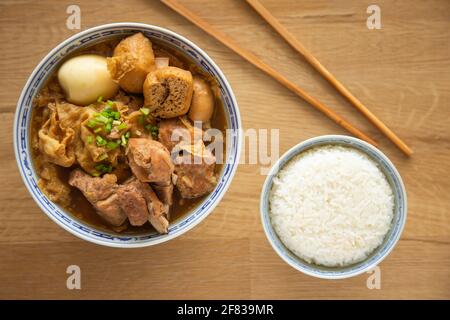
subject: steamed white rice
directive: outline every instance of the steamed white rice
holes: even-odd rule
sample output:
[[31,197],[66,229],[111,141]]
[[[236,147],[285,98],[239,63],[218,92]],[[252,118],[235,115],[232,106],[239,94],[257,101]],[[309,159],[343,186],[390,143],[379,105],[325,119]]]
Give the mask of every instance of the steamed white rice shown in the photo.
[[355,263],[365,259],[369,255],[380,245],[391,226],[394,208],[394,199],[393,192],[385,176],[378,167],[376,163],[363,153],[353,148],[332,145],[318,147],[302,153],[289,161],[279,172],[274,181],[270,196],[270,215],[273,226],[280,239],[289,250],[299,257],[311,263],[327,266],[343,266]]

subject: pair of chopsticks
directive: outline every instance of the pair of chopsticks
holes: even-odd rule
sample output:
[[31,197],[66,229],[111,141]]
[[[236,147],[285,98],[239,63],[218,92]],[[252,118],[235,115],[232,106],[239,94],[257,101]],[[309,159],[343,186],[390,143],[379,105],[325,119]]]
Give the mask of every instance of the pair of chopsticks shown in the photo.
[[[375,146],[378,146],[376,142],[351,124],[332,110],[282,75],[251,52],[241,47],[230,38],[197,16],[192,12],[174,0],[162,0],[163,3],[187,19],[246,60],[273,78],[331,119],[355,136],[370,143]],[[299,53],[347,99],[374,125],[398,147],[401,151],[410,156],[413,152],[404,142],[355,97],[296,39],[270,14],[268,10],[263,7],[258,0],[246,0],[251,6],[256,11]]]

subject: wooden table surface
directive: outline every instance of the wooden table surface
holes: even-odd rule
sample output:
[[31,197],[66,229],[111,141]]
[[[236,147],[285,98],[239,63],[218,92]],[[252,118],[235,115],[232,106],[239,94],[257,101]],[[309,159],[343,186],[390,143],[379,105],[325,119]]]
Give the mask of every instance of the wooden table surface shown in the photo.
[[[382,149],[398,168],[404,180],[408,195],[408,220],[402,237],[395,249],[381,265],[381,289],[368,290],[366,283],[369,273],[345,280],[333,281],[316,279],[298,272],[283,262],[271,248],[264,235],[259,218],[259,195],[265,176],[259,174],[260,165],[240,165],[229,191],[211,215],[197,227],[177,239],[158,246],[129,250],[101,247],[78,239],[56,225],[34,203],[19,177],[12,146],[12,124],[18,96],[32,70],[50,49],[76,32],[66,28],[66,8],[74,1],[1,1],[0,6],[0,38],[1,42],[0,77],[0,298],[140,298],[151,299],[224,298],[251,299],[370,298],[450,298],[450,60],[450,1],[376,1],[381,10],[382,30],[369,30],[366,26],[368,2],[356,0],[334,2],[322,0],[260,0],[339,79],[363,102],[415,150],[413,157],[408,159],[374,128],[299,56],[243,1],[179,0],[183,4],[254,52],[289,78],[377,139]],[[80,1],[82,29],[110,22],[131,21],[153,24],[170,29],[194,41],[212,57],[225,73],[236,94],[245,128],[280,128],[280,154],[302,140],[324,134],[347,134],[342,129],[280,85],[159,2],[142,0]],[[80,265],[82,290],[68,290],[66,268],[70,265]]]

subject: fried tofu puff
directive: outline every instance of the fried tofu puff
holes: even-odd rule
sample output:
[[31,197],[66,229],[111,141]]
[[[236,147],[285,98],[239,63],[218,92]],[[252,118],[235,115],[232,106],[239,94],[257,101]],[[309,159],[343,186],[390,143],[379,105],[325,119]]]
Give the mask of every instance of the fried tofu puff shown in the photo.
[[152,47],[151,41],[141,33],[137,33],[124,39],[114,49],[113,57],[107,59],[107,66],[112,78],[116,81],[123,90],[132,93],[142,93],[143,89],[143,84],[148,73],[155,69],[155,59]]

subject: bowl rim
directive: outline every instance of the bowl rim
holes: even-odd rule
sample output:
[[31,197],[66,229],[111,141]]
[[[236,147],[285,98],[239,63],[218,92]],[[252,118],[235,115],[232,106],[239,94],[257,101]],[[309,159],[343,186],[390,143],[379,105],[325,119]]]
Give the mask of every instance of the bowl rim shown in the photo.
[[[407,196],[405,187],[401,177],[398,171],[394,165],[386,155],[374,146],[360,139],[345,135],[321,135],[303,141],[293,146],[282,155],[271,168],[266,178],[261,191],[260,200],[260,217],[265,235],[272,248],[282,260],[295,269],[307,275],[323,279],[343,279],[357,276],[370,270],[378,265],[387,257],[397,244],[405,227],[407,215]],[[385,245],[387,249],[382,255],[366,266],[356,271],[349,270],[345,272],[338,273],[340,267],[336,268],[336,272],[323,274],[315,271],[314,264],[311,264],[313,270],[304,268],[298,261],[302,259],[293,254],[295,260],[291,259],[285,253],[291,251],[279,240],[275,240],[271,235],[277,235],[270,221],[269,210],[271,209],[266,205],[266,201],[273,183],[273,179],[282,167],[294,157],[307,150],[324,144],[337,145],[342,144],[343,140],[357,145],[363,149],[357,149],[373,159],[365,149],[368,149],[385,161],[395,176],[399,183],[399,190],[393,189],[394,194],[399,193],[403,198],[400,214],[401,215],[399,227],[392,241]],[[278,241],[286,252],[281,251],[277,244]],[[362,264],[365,260],[358,262]],[[382,243],[378,248],[383,247]],[[391,229],[395,226],[392,224]]]
[[[187,232],[196,226],[212,213],[212,212],[220,202],[230,186],[232,182],[238,166],[242,147],[242,136],[238,131],[237,138],[236,151],[231,170],[228,174],[228,179],[214,201],[211,204],[197,219],[178,231],[163,236],[159,238],[150,238],[136,242],[107,241],[99,236],[94,236],[90,237],[64,224],[51,214],[37,198],[29,185],[24,171],[21,167],[18,142],[18,130],[20,119],[20,109],[24,102],[25,95],[33,80],[37,73],[48,60],[71,43],[91,33],[108,29],[122,27],[125,29],[130,29],[134,28],[157,32],[168,35],[183,42],[196,50],[213,68],[229,93],[229,97],[234,108],[234,114],[237,126],[236,131],[242,130],[242,122],[239,107],[234,93],[228,80],[221,69],[207,53],[197,45],[185,37],[177,33],[166,28],[148,24],[135,22],[116,22],[95,26],[79,32],[62,41],[45,55],[34,68],[23,87],[16,106],[13,125],[13,143],[15,159],[23,182],[32,198],[42,211],[54,222],[59,226],[73,235],[83,240],[99,245],[118,248],[134,248],[145,247],[159,244],[173,239]],[[61,212],[66,217],[78,222],[80,220],[68,214],[66,210],[62,208]],[[184,220],[193,214],[189,213],[182,218]],[[89,228],[96,230],[99,228],[89,225]],[[58,205],[48,199],[53,205]],[[35,174],[34,166],[31,171]],[[31,151],[28,145],[27,147],[28,152]]]

